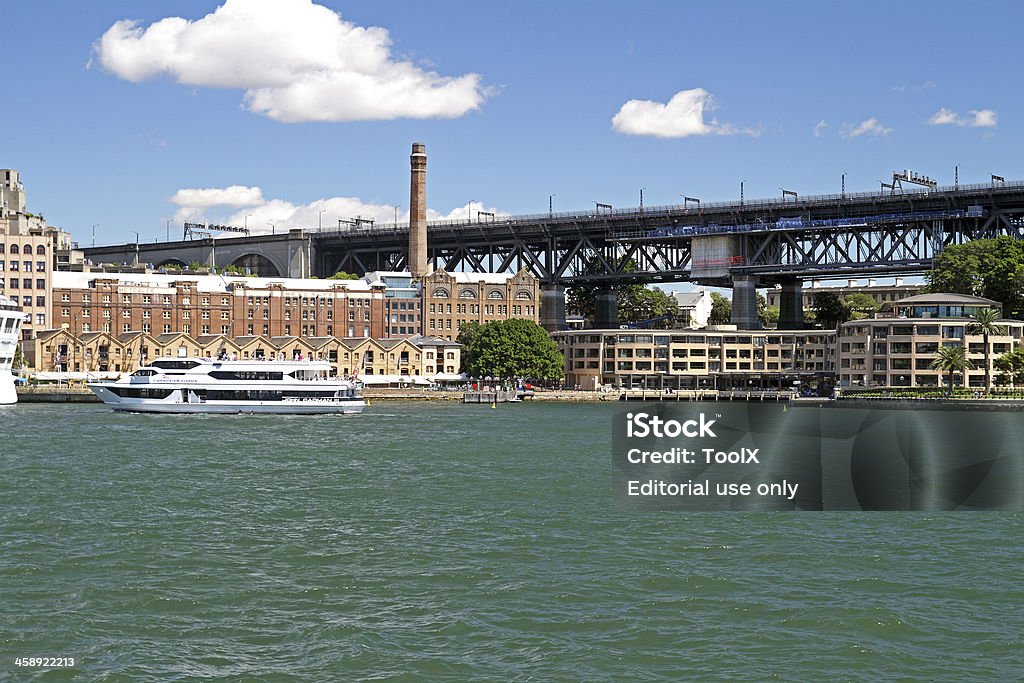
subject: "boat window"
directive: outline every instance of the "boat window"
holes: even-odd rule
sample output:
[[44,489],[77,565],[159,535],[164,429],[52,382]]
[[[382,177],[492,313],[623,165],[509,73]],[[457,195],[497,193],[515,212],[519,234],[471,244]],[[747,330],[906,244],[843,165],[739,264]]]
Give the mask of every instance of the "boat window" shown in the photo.
[[279,381],[283,379],[283,372],[263,371],[229,371],[217,370],[209,373],[210,377],[220,380],[255,381]]
[[152,367],[164,369],[169,369],[186,370],[197,367],[201,364],[195,360],[184,360],[162,359],[160,360],[155,360],[151,363]]
[[141,369],[134,372],[131,376],[136,377],[149,376],[153,376],[157,374],[156,370],[148,369]]

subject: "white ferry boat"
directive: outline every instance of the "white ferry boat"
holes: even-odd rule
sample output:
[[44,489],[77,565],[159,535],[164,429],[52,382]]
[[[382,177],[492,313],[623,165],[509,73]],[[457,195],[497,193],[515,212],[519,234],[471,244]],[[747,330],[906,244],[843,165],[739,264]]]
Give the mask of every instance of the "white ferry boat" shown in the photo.
[[328,362],[304,361],[216,360],[208,358],[160,358],[115,382],[91,382],[89,388],[116,411],[172,413],[253,413],[293,414],[360,413],[365,406],[357,381],[330,377],[331,366]]
[[0,404],[12,404],[18,401],[11,370],[20,337],[20,330],[24,315],[15,301],[0,294]]

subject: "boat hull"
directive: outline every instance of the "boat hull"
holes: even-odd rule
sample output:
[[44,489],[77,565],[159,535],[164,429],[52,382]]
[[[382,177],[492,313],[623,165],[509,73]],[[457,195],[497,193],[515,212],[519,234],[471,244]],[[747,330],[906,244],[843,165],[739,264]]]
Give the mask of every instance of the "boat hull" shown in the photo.
[[118,396],[102,384],[89,384],[90,389],[113,410],[119,412],[179,414],[295,414],[300,415],[323,414],[354,414],[363,412],[366,403],[360,398],[351,399],[306,399],[275,401],[214,401],[192,402],[181,400],[178,392],[166,399],[147,399],[129,398]]
[[0,368],[0,405],[5,405],[17,403],[17,395],[14,383],[14,379],[10,371],[5,368]]

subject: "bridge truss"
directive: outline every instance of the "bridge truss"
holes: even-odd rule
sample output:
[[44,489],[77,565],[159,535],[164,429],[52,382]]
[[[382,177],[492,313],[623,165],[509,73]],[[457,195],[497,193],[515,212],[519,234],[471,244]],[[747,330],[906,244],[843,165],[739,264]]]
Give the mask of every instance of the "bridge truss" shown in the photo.
[[[946,246],[1001,234],[1024,239],[1024,182],[933,189],[897,194],[848,194],[792,199],[563,214],[501,218],[479,222],[439,222],[428,225],[428,254],[436,269],[512,272],[525,268],[546,284],[612,284],[641,281],[650,282],[693,281],[725,286],[737,275],[754,276],[765,282],[786,278],[919,273],[929,269],[933,258]],[[340,270],[355,272],[406,268],[407,226],[381,226],[364,229],[315,234],[316,271],[324,276]],[[711,263],[706,255],[712,246],[723,256]]]

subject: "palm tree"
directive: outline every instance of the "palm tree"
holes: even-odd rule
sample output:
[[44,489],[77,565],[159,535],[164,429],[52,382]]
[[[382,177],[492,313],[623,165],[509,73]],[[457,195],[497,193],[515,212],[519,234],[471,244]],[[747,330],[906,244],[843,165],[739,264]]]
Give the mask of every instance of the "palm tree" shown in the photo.
[[949,378],[950,394],[952,394],[954,389],[954,373],[959,372],[975,368],[973,364],[967,356],[967,350],[965,346],[960,345],[958,346],[944,346],[938,349],[936,356],[930,365],[930,369],[936,369],[941,372],[945,371],[949,371]]
[[994,308],[984,308],[977,311],[972,322],[968,326],[970,332],[982,334],[983,338],[985,365],[985,391],[987,395],[991,391],[990,360],[990,349],[989,338],[991,334],[997,336],[1005,334],[1004,328],[996,322],[1000,316]]

